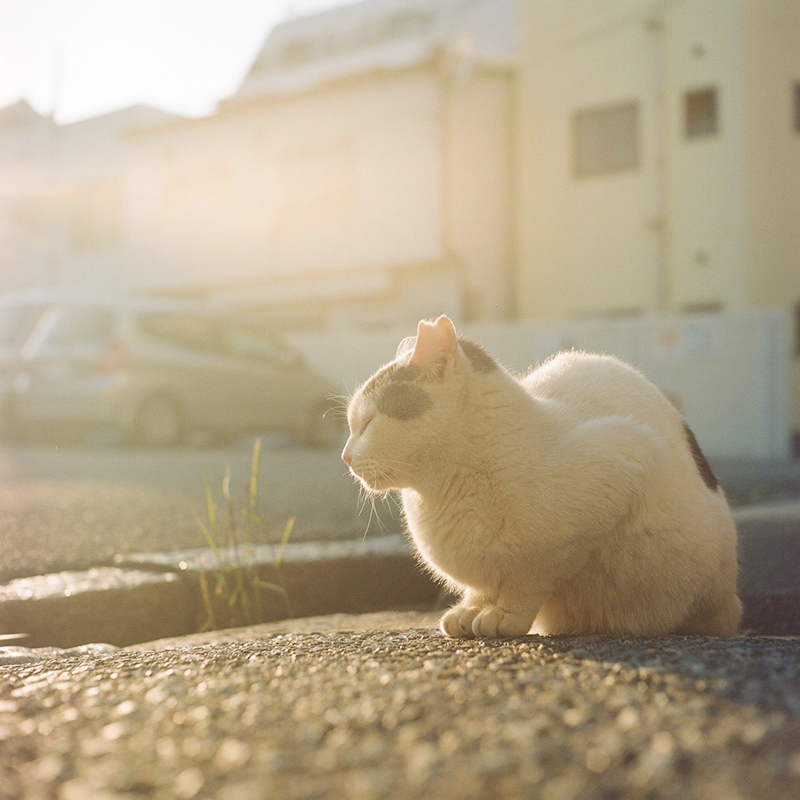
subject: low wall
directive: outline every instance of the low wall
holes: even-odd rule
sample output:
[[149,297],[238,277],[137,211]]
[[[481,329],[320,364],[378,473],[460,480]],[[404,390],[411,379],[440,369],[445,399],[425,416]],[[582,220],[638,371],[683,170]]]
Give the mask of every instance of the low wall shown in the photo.
[[[718,314],[609,320],[583,320],[548,323],[518,322],[466,325],[461,330],[479,341],[513,372],[524,372],[557,351],[572,348],[614,354],[640,369],[679,405],[706,453],[713,458],[787,458],[790,454],[791,428],[790,404],[791,328],[789,313],[779,308]],[[392,358],[399,340],[415,332],[414,325],[408,328],[374,331],[333,330],[320,334],[295,334],[290,339],[316,368],[333,378],[346,396],[375,369]]]

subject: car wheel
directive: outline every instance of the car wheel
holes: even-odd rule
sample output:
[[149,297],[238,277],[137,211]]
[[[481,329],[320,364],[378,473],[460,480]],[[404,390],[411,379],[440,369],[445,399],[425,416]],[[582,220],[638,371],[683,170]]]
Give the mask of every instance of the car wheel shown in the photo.
[[137,414],[133,432],[133,439],[138,443],[148,447],[170,447],[179,443],[183,437],[184,431],[184,423],[181,411],[176,401],[166,395],[156,395],[145,399],[140,406]]
[[31,439],[34,432],[31,425],[20,419],[17,413],[15,401],[11,396],[7,396],[4,400],[0,409],[0,440],[13,444],[24,443]]

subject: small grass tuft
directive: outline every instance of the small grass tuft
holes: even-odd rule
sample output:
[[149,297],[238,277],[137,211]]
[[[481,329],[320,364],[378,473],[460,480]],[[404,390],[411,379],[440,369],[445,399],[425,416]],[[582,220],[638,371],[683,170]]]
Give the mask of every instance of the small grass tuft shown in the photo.
[[294,526],[295,518],[290,518],[284,528],[272,565],[275,581],[266,581],[259,575],[252,535],[266,527],[259,511],[258,486],[260,465],[261,441],[258,437],[254,443],[251,463],[249,484],[246,488],[242,513],[238,513],[231,492],[231,469],[228,465],[222,484],[222,495],[224,503],[224,519],[220,520],[218,508],[208,481],[204,479],[206,521],[196,514],[197,523],[215,560],[214,567],[200,571],[199,582],[206,617],[201,630],[206,631],[228,627],[254,625],[265,621],[263,615],[264,591],[281,596],[287,618],[294,615],[282,575],[282,559]]

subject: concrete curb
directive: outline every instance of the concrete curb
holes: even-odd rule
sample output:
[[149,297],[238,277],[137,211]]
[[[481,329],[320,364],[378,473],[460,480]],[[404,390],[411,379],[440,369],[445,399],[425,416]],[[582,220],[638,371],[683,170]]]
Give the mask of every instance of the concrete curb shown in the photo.
[[[130,555],[106,567],[15,580],[0,588],[0,634],[27,633],[18,644],[28,647],[71,647],[98,641],[121,646],[195,633],[206,625],[210,601],[216,628],[335,613],[355,613],[437,605],[441,589],[419,568],[404,537],[397,535],[354,541],[289,544],[281,554],[275,546],[261,546],[217,556],[208,549],[188,551],[178,555],[159,553]],[[741,562],[740,593],[745,606],[743,630],[766,635],[800,635],[800,501],[767,504],[736,510]],[[245,616],[229,609],[232,582],[242,575],[261,582],[257,611]],[[285,588],[285,593],[269,588],[266,584]]]
[[[387,536],[364,541],[288,544],[276,565],[277,548],[263,546],[238,554],[242,567],[236,566],[237,554],[226,553],[223,565],[210,550],[191,551],[177,556],[166,554],[139,554],[119,560],[116,566],[15,580],[0,588],[0,634],[26,633],[28,637],[17,643],[27,647],[51,646],[65,648],[98,641],[122,647],[159,638],[181,636],[202,630],[208,618],[208,597],[217,627],[235,627],[253,623],[339,612],[354,613],[434,604],[440,590],[418,566],[402,536]],[[235,590],[220,587],[225,579],[230,588],[239,576],[286,589],[285,595],[278,590],[262,587],[258,594],[258,611],[252,608],[249,617],[230,610],[227,600]]]

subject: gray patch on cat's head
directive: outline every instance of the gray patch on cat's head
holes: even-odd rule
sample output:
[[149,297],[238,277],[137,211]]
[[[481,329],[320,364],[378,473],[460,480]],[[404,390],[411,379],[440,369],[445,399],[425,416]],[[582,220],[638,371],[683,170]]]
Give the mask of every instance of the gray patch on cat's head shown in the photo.
[[362,390],[362,395],[368,399],[374,400],[387,384],[395,382],[408,382],[420,379],[422,374],[420,370],[407,364],[407,363],[395,361],[380,369],[364,386]]
[[421,416],[432,406],[433,401],[422,385],[424,376],[420,369],[401,361],[392,363],[378,372],[363,388],[362,395],[374,403],[379,412],[398,420],[409,420]]
[[432,398],[418,383],[404,382],[391,382],[386,384],[376,398],[376,406],[379,412],[396,419],[406,421],[422,416],[433,404]]
[[477,372],[485,374],[496,370],[500,367],[490,354],[480,345],[466,338],[459,338],[458,342],[462,350],[469,361],[472,368]]

